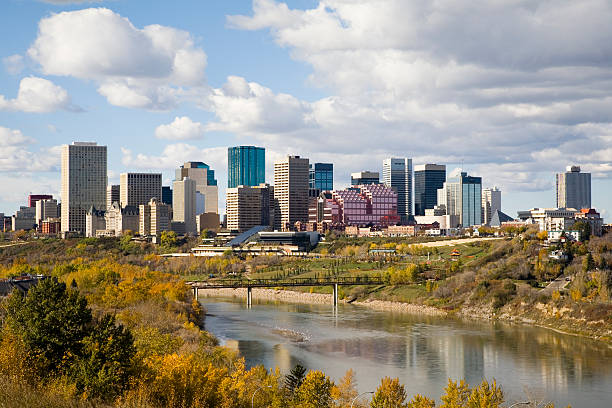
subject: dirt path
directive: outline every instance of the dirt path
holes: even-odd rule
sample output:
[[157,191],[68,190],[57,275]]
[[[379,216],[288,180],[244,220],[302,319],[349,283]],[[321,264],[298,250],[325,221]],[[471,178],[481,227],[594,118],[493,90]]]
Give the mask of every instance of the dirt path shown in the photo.
[[431,247],[452,246],[462,244],[466,244],[475,242],[484,241],[497,240],[504,239],[504,237],[480,237],[476,238],[465,238],[457,239],[442,241],[437,241],[415,244],[411,245],[418,245],[424,247]]

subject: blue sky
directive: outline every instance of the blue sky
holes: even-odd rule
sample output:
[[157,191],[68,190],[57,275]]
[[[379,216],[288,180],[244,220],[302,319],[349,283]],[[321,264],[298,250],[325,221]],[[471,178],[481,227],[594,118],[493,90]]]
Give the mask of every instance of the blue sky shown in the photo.
[[380,170],[384,156],[411,156],[415,163],[434,162],[446,164],[449,174],[461,168],[484,179],[484,186],[500,185],[504,211],[514,216],[519,209],[554,206],[554,173],[574,163],[593,173],[593,205],[608,216],[612,205],[612,32],[612,6],[606,1],[515,1],[483,2],[375,0],[281,1],[266,0],[221,2],[116,0],[95,2],[3,0],[0,16],[0,174],[0,212],[13,213],[30,192],[59,194],[59,146],[80,139],[108,145],[110,182],[115,184],[123,171],[157,171],[169,184],[175,167],[187,160],[205,161],[215,168],[221,187],[226,183],[226,146],[253,143],[267,148],[267,180],[272,181],[272,162],[286,154],[298,154],[316,161],[334,161],[336,187],[347,185],[351,171]]

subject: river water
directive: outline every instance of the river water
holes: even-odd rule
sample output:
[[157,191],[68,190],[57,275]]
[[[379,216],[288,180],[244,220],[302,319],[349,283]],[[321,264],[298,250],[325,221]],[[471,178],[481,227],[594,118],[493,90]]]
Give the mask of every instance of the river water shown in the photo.
[[612,348],[598,341],[562,334],[542,328],[501,323],[479,322],[397,313],[341,304],[336,311],[329,305],[290,304],[255,300],[253,306],[248,310],[243,299],[200,297],[207,310],[206,329],[218,337],[223,345],[238,350],[249,366],[261,364],[268,368],[279,367],[283,374],[299,363],[309,369],[322,370],[336,381],[351,367],[356,373],[359,392],[374,391],[383,376],[398,377],[410,395],[420,393],[439,400],[448,378],[465,380],[472,386],[484,379],[496,379],[503,387],[507,401],[522,401],[531,398],[555,402],[557,408],[570,404],[575,408],[612,407]]

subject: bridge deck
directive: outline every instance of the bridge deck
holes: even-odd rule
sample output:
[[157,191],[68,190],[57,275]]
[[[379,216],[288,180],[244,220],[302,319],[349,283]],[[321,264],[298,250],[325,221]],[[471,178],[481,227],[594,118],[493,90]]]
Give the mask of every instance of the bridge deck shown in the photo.
[[337,278],[306,278],[284,279],[280,280],[274,279],[263,279],[241,280],[229,279],[215,280],[193,281],[186,283],[194,288],[202,289],[211,288],[248,288],[291,287],[316,286],[341,285],[381,285],[385,284],[382,278],[362,277],[339,277]]

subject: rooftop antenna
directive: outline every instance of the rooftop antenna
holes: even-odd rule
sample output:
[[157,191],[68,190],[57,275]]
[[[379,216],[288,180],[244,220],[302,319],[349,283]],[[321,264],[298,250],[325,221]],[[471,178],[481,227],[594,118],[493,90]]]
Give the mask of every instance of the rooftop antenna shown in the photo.
[[464,169],[464,158],[462,158],[461,165],[461,173],[463,173]]

